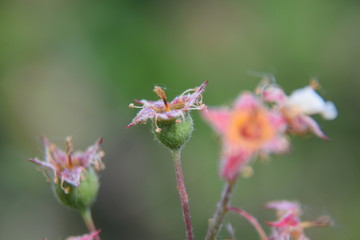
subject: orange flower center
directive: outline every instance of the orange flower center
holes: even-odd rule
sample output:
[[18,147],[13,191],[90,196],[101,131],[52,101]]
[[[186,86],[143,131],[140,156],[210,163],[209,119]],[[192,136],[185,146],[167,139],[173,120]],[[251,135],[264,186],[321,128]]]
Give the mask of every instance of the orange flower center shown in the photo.
[[249,150],[254,151],[260,148],[263,144],[275,136],[275,129],[271,124],[269,120],[268,115],[266,110],[261,108],[257,109],[252,109],[245,111],[236,111],[232,114],[230,122],[230,126],[227,133],[227,138],[231,144],[240,145]]

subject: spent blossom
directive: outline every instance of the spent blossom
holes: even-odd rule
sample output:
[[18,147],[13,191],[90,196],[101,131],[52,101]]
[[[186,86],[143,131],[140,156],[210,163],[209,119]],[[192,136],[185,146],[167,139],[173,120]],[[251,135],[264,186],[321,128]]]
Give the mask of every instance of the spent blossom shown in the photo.
[[319,114],[326,120],[334,120],[337,116],[337,110],[333,102],[324,100],[315,90],[319,87],[317,81],[312,81],[309,86],[293,91],[288,97],[281,88],[274,84],[270,84],[265,81],[259,86],[257,90],[263,97],[265,101],[275,103],[275,108],[282,112],[288,124],[288,132],[302,135],[311,132],[323,139],[328,140],[327,136],[322,131],[317,123],[310,115]]
[[269,237],[269,240],[287,240],[291,239],[296,240],[310,240],[304,233],[304,228],[313,227],[322,227],[331,225],[332,221],[329,217],[325,216],[320,217],[316,220],[312,221],[301,221],[300,217],[302,214],[301,208],[299,204],[295,202],[288,201],[282,200],[284,201],[276,201],[267,203],[265,206],[267,208],[276,210],[277,221],[273,222],[268,222],[267,224],[272,227],[272,233]]
[[262,103],[256,96],[251,93],[245,92],[236,99],[232,110],[226,107],[216,108],[211,108],[203,112],[203,118],[222,136],[222,155],[220,171],[220,175],[225,179],[229,181],[233,180],[237,175],[246,165],[253,155],[259,153],[265,155],[272,153],[280,153],[285,152],[288,148],[288,140],[283,134],[286,128],[285,119],[278,113],[267,108]]
[[[180,122],[182,117],[183,119],[185,113],[190,110],[203,110],[206,106],[202,102],[202,95],[208,82],[207,80],[199,86],[193,89],[189,89],[184,92],[179,96],[176,97],[170,102],[167,101],[167,97],[164,90],[161,87],[155,86],[153,91],[160,97],[160,100],[155,101],[141,100],[136,100],[134,101],[142,106],[136,106],[132,103],[128,106],[131,108],[137,108],[141,109],[136,116],[127,127],[130,127],[136,124],[145,123],[149,119],[153,120],[156,125],[158,120],[167,120],[176,119]],[[156,130],[159,133],[161,130],[158,126]]]
[[72,140],[71,136],[66,138],[66,150],[65,152],[60,149],[54,144],[49,141],[46,137],[42,137],[42,141],[45,149],[45,161],[42,161],[37,158],[30,158],[29,161],[34,163],[38,165],[48,171],[52,172],[54,176],[53,180],[55,184],[59,183],[59,179],[61,182],[61,186],[65,192],[69,192],[69,188],[63,188],[64,181],[65,182],[79,188],[82,179],[82,175],[87,168],[91,166],[95,168],[95,170],[100,170],[104,168],[104,165],[101,160],[105,156],[104,152],[100,149],[100,145],[102,141],[102,138],[98,140],[95,144],[87,148],[85,152],[78,151],[74,152],[73,147]]

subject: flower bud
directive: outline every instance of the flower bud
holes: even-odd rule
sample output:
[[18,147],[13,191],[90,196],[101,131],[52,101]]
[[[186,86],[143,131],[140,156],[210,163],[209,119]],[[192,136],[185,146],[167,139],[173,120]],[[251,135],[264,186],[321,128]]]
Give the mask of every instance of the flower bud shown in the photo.
[[83,172],[82,179],[79,186],[77,187],[66,182],[60,183],[62,182],[54,183],[53,186],[53,190],[59,201],[64,205],[70,208],[80,211],[90,208],[96,198],[99,187],[99,179],[97,174],[92,167],[88,167],[86,171]]
[[153,132],[157,140],[173,151],[178,150],[185,145],[190,138],[193,130],[193,121],[190,114],[186,113],[184,117],[175,119],[165,120],[153,120]]

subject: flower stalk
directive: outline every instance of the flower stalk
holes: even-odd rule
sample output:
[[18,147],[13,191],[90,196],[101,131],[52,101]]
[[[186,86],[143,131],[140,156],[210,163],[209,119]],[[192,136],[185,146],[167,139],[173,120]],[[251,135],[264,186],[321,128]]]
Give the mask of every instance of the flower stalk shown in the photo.
[[[96,232],[97,230],[94,223],[91,212],[92,211],[88,208],[80,212],[81,215],[90,233],[92,232]],[[100,240],[100,238],[97,234],[95,237],[94,235],[94,240]]]
[[172,151],[172,155],[174,163],[175,170],[177,183],[177,187],[180,197],[180,199],[182,207],[183,216],[185,224],[186,234],[188,240],[193,240],[194,238],[193,230],[191,221],[191,217],[189,203],[188,196],[185,185],[182,167],[181,160],[181,149],[176,150]]
[[214,215],[212,219],[209,220],[209,225],[205,239],[206,240],[215,240],[219,232],[224,218],[229,209],[228,208],[228,207],[230,200],[235,184],[236,186],[236,181],[237,177],[231,181],[226,181],[223,192],[222,191],[221,200],[217,203],[217,208]]
[[268,240],[268,239],[265,232],[255,217],[250,214],[242,209],[235,207],[230,206],[230,207],[227,208],[228,210],[238,214],[244,217],[251,223],[258,233],[261,239],[262,240]]

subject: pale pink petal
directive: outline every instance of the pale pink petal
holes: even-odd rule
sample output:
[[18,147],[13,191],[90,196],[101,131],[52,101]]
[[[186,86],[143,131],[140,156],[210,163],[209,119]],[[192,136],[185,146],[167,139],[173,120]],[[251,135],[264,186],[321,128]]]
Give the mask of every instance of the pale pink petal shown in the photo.
[[309,116],[305,115],[304,115],[300,117],[302,118],[301,119],[308,129],[312,132],[317,136],[323,139],[324,140],[329,140],[329,139],[323,132],[320,128],[317,122]]
[[175,110],[174,110],[167,112],[157,113],[156,116],[158,119],[167,120],[173,119],[181,117],[185,116],[184,115],[184,114],[183,110],[179,109]]
[[273,102],[278,104],[282,104],[286,102],[287,97],[283,90],[281,88],[274,86],[270,86],[262,91],[262,93],[264,101],[269,102]]
[[29,161],[39,165],[44,168],[49,169],[47,170],[52,170],[54,172],[56,171],[55,167],[49,163],[42,161],[38,160],[40,159],[35,158],[32,158],[28,159]]
[[230,114],[230,110],[227,108],[208,108],[208,109],[201,112],[202,116],[214,129],[216,131],[221,135],[225,133],[229,124]]
[[147,122],[145,121],[150,118],[154,118],[156,114],[156,111],[149,107],[144,107],[146,108],[141,109],[129,125],[127,125],[127,129],[128,128],[136,124]]
[[266,203],[265,206],[266,208],[278,210],[282,210],[295,212],[299,212],[300,210],[300,205],[296,202],[284,200],[280,201],[274,201]]
[[282,115],[278,113],[273,111],[269,111],[268,113],[269,119],[271,123],[274,127],[276,129],[279,131],[283,131],[285,130],[287,126],[287,122],[283,115]]
[[248,92],[245,92],[238,96],[239,97],[235,100],[234,109],[236,111],[249,109],[258,107],[259,105],[259,100],[252,94]]
[[82,167],[75,167],[71,169],[66,168],[62,170],[59,174],[60,175],[59,177],[68,183],[74,185],[75,187],[79,187],[81,179],[82,170],[83,172],[84,168]]
[[81,166],[86,167],[90,164],[94,162],[94,159],[100,149],[100,146],[103,140],[101,137],[96,143],[88,147],[86,151],[82,153],[83,152],[77,152],[73,154],[73,158],[78,158],[81,165]]
[[281,136],[274,138],[270,141],[264,144],[264,146],[260,149],[265,153],[276,153],[278,154],[287,152],[289,150],[290,144],[289,139],[284,136]]
[[53,144],[44,136],[41,138],[45,149],[45,155],[46,161],[52,164],[51,160],[52,162],[53,160],[56,164],[60,164],[61,165],[67,162],[67,154],[61,150],[56,147],[57,146]]
[[201,95],[205,90],[206,86],[208,83],[208,81],[204,81],[200,86],[196,88],[196,91],[189,95],[187,101],[186,99],[184,107],[185,109],[190,107],[196,103]]

